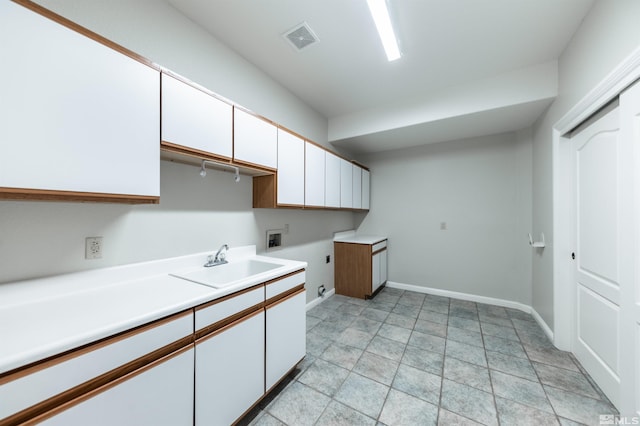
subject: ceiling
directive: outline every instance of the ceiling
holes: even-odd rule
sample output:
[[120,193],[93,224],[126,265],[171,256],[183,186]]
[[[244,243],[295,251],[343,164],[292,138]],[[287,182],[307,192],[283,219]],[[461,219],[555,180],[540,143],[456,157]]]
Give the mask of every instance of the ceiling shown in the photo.
[[[174,7],[270,76],[328,119],[329,142],[354,153],[375,152],[522,129],[531,125],[557,96],[557,59],[595,0],[387,0],[403,55],[398,61],[387,62],[365,0],[168,0]],[[306,22],[320,41],[300,51],[293,49],[281,35],[302,22]]]

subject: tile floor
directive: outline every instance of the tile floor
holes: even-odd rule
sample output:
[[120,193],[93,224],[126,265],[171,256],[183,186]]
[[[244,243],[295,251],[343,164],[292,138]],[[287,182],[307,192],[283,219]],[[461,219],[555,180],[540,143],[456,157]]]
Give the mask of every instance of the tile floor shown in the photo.
[[271,394],[243,419],[242,423],[256,425],[531,425],[554,425],[599,424],[599,415],[618,413],[570,354],[556,350],[531,316],[517,310],[389,288],[385,288],[372,300],[367,301],[334,295],[307,313],[307,356],[294,372]]

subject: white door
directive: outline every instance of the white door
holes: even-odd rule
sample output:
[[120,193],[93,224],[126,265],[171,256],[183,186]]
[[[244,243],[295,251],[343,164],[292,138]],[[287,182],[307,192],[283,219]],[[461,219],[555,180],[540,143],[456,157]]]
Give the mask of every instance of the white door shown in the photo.
[[196,342],[195,373],[195,426],[224,426],[232,424],[250,408],[264,393],[265,332],[264,311],[258,312],[242,318],[213,334],[202,338]]
[[368,170],[362,169],[362,184],[361,186],[362,204],[361,208],[364,210],[370,210],[370,173]]
[[630,144],[620,137],[619,107],[616,107],[572,137],[574,185],[574,223],[575,289],[575,316],[573,350],[578,359],[613,403],[618,407],[620,400],[620,357],[623,341],[620,336],[621,306],[621,287],[630,286],[628,270],[633,274],[633,259],[628,254],[634,250],[625,236],[632,231],[631,217],[625,214],[625,203],[631,200],[630,177],[625,175],[624,163]]
[[49,426],[85,425],[100,426],[123,426],[154,425],[193,426],[194,370],[194,351],[191,347],[185,351],[174,353],[100,388],[85,399],[83,395],[77,399],[78,405],[71,403],[69,408],[44,420],[41,424]]
[[325,206],[325,150],[313,144],[306,142],[305,155],[305,176],[304,180],[305,188],[305,205],[310,206],[321,207]]
[[267,392],[290,370],[306,355],[306,317],[305,313],[306,299],[305,291],[301,290],[281,300],[277,301],[272,305],[266,307],[266,372],[265,376],[266,380],[265,388]]
[[326,207],[340,207],[340,187],[341,183],[340,181],[341,159],[333,153],[327,151],[325,154],[325,203]]
[[362,209],[362,188],[361,184],[362,180],[362,168],[354,164],[352,166],[352,201],[353,199],[352,206],[355,209]]
[[343,159],[340,159],[340,207],[345,208],[353,208],[353,199],[352,195],[353,191],[352,183],[353,179],[353,172],[352,163],[349,162]]
[[621,289],[621,317],[622,325],[621,332],[623,337],[621,355],[621,399],[619,409],[623,415],[640,416],[640,222],[638,218],[640,211],[640,83],[636,83],[620,95],[620,103],[621,125],[620,136],[628,144],[632,154],[627,156],[623,165],[625,175],[632,175],[632,179],[625,180],[625,185],[633,185],[632,194],[632,202],[626,202],[623,206],[624,219],[632,221],[633,229],[623,236],[632,241],[625,244],[635,245],[635,252],[630,252],[625,257],[627,262],[633,262],[635,267],[635,275],[633,270],[625,269],[625,284]]
[[278,160],[277,187],[277,203],[280,205],[304,205],[305,143],[302,139],[292,134],[281,129],[278,129],[278,151],[277,156]]

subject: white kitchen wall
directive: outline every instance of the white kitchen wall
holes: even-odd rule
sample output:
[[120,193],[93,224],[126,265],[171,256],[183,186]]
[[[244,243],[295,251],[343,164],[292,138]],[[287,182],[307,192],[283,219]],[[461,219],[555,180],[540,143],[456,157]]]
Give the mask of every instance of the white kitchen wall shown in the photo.
[[533,255],[533,306],[550,328],[554,329],[553,304],[553,215],[552,126],[626,57],[640,45],[640,27],[637,20],[640,15],[640,2],[633,0],[613,0],[611,1],[596,1],[592,9],[585,19],[559,59],[559,84],[558,97],[544,115],[534,126],[533,163],[533,228],[536,233],[544,232],[547,243],[546,249]]
[[[371,167],[371,211],[366,217],[360,216],[359,232],[386,235],[389,239],[389,280],[400,283],[453,291],[519,302],[527,305],[531,304],[531,249],[528,245],[527,235],[531,225],[531,138],[529,130],[523,132],[476,138],[376,154],[362,159]],[[441,222],[446,222],[446,230],[440,230]]]
[[[284,248],[270,253],[275,256],[310,262],[307,272],[308,301],[315,298],[318,284],[333,289],[333,262],[325,265],[325,256],[332,253],[332,232],[353,228],[353,212],[252,209],[252,187],[250,177],[244,176],[239,184],[233,183],[232,174],[211,170],[204,179],[199,176],[197,167],[163,161],[161,167],[161,205],[139,206],[97,204],[0,201],[0,283],[74,271],[129,263],[217,249],[223,242],[235,246],[257,244],[259,252],[264,250],[267,229],[280,228],[289,223],[290,233],[284,236]],[[163,1],[147,0],[125,1],[43,0],[38,3],[130,49],[318,142],[327,145],[327,121],[258,69],[230,50]],[[104,236],[104,257],[100,260],[84,260],[84,238],[88,236]]]
[[[231,173],[209,170],[205,178],[199,177],[199,167],[163,161],[161,167],[161,205],[132,206],[111,204],[26,202],[0,201],[0,283],[74,271],[163,258],[204,251],[216,251],[221,244],[228,243],[231,247],[256,244],[259,252],[265,252],[266,230],[282,228],[289,223],[290,233],[283,236],[283,249],[268,253],[273,256],[310,262],[307,272],[308,301],[315,299],[317,286],[323,284],[328,288],[333,288],[333,262],[325,265],[325,255],[333,254],[332,239],[334,231],[349,229],[353,227],[353,214],[348,212],[251,209],[252,187],[250,177],[245,176],[236,184]],[[88,236],[103,236],[103,259],[84,260],[84,238]]]

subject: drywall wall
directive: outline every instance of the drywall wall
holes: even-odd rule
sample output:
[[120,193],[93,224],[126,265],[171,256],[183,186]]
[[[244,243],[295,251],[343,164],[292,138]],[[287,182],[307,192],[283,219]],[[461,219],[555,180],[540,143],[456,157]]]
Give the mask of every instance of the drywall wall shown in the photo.
[[[215,250],[224,242],[234,246],[256,244],[259,251],[264,251],[267,229],[281,228],[288,223],[291,231],[284,238],[284,247],[270,255],[310,262],[307,272],[308,300],[315,299],[318,284],[333,289],[333,263],[325,264],[325,256],[332,253],[332,232],[353,228],[353,212],[251,209],[252,187],[250,178],[245,176],[236,185],[228,172],[210,171],[204,179],[199,176],[197,167],[163,161],[161,165],[161,201],[159,205],[148,206],[0,201],[0,283],[74,271],[175,256],[202,251]],[[42,5],[128,48],[320,143],[327,144],[327,121],[258,69],[230,50],[164,2],[151,0],[95,2],[72,0],[41,0]],[[104,258],[99,260],[84,260],[84,239],[88,236],[104,236]]]
[[[528,245],[527,235],[531,225],[531,137],[528,131],[430,145],[376,154],[362,159],[371,167],[371,211],[367,216],[357,218],[362,221],[358,229],[361,233],[386,235],[389,239],[388,269],[390,281],[406,284],[441,289],[518,302],[529,305],[531,301],[531,249]],[[441,229],[442,222],[446,223],[446,230]]]
[[[317,286],[323,284],[328,288],[333,288],[333,263],[325,264],[325,255],[333,253],[332,232],[353,228],[353,213],[346,212],[251,209],[252,183],[246,175],[236,184],[231,173],[209,170],[205,178],[200,177],[198,167],[163,161],[161,165],[161,204],[135,206],[110,204],[26,202],[0,201],[0,283],[87,269],[97,268],[182,255],[196,252],[217,250],[220,245],[227,243],[232,247],[256,244],[259,252],[265,253],[266,229],[278,229],[289,223],[289,233],[283,236],[283,248],[267,255],[310,262],[307,272],[308,301],[315,299]],[[84,239],[88,236],[103,236],[103,259],[84,260]]]
[[553,227],[553,215],[552,126],[608,74],[611,70],[640,45],[640,27],[637,20],[640,15],[640,2],[633,0],[596,1],[596,2],[559,59],[559,93],[557,99],[533,127],[533,229],[536,233],[544,232],[547,240],[547,249],[533,254],[533,273],[532,306],[552,329],[554,328],[553,303],[553,252],[554,248]]

